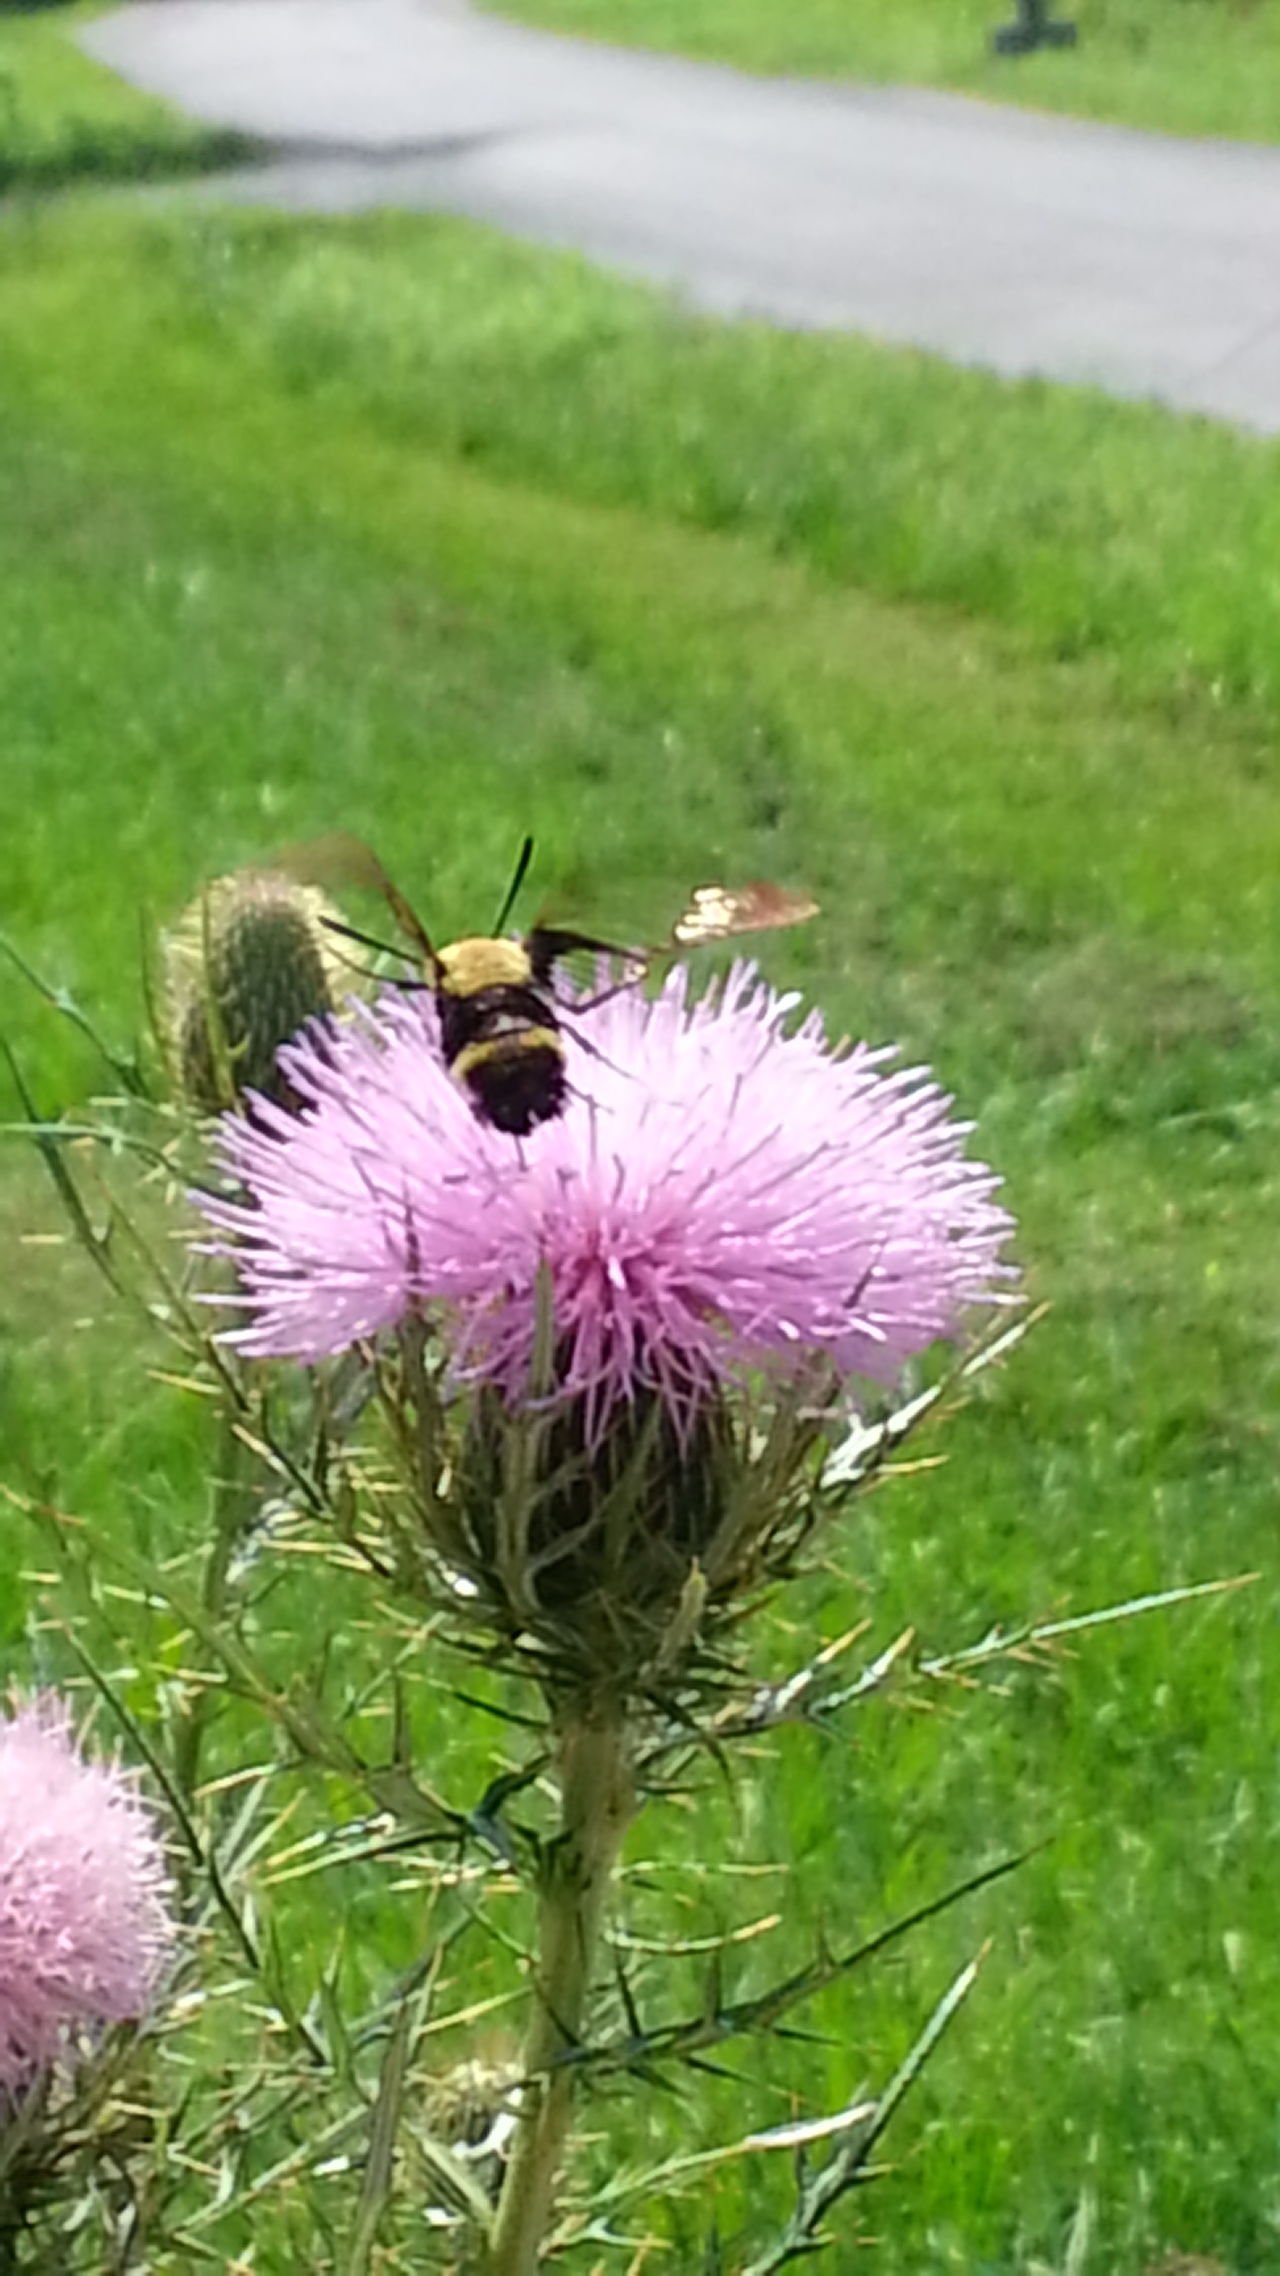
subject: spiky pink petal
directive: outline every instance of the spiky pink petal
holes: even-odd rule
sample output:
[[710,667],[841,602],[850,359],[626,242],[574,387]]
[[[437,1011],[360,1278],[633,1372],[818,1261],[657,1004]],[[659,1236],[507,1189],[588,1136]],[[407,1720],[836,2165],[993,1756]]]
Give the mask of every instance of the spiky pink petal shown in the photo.
[[519,1141],[481,1124],[443,1065],[430,1004],[392,994],[344,1028],[318,1027],[280,1056],[303,1111],[296,1119],[269,1107],[223,1126],[222,1161],[248,1200],[201,1199],[204,1212],[232,1242],[249,1319],[233,1336],[247,1352],[319,1359],[425,1308],[448,1318],[457,1373],[494,1381],[515,1401],[527,1392],[541,1306],[551,1297],[562,1387],[602,1414],[642,1386],[657,1388],[682,1417],[713,1386],[763,1368],[787,1380],[824,1354],[842,1377],[892,1383],[907,1359],[957,1328],[968,1305],[996,1299],[1009,1274],[999,1259],[1011,1222],[994,1201],[995,1176],[962,1153],[967,1130],[925,1072],[890,1068],[891,1052],[831,1049],[816,1012],[793,1023],[798,999],[769,990],[750,966],[693,999],[680,969],[652,1002],[629,990],[567,1024],[572,1098],[566,1113]]
[[66,1705],[45,1695],[0,1716],[0,2099],[12,2096],[67,2052],[85,2031],[145,2014],[173,1937],[161,1844],[150,1816],[123,1772],[111,1764],[86,1760],[77,1750]]

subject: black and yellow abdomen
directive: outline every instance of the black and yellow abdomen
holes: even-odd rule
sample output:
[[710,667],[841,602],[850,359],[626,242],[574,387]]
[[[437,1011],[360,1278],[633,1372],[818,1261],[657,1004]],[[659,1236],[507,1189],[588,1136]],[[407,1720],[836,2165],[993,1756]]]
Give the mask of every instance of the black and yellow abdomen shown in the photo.
[[564,1043],[549,992],[537,982],[528,952],[520,942],[503,939],[472,938],[455,943],[439,951],[436,994],[443,1058],[482,1118],[507,1134],[522,1135],[562,1112],[567,1094]]

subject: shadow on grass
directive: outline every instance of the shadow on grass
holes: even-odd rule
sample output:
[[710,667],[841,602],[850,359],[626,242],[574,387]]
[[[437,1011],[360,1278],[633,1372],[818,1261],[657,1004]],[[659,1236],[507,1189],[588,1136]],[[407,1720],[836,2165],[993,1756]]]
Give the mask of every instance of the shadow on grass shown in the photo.
[[[0,198],[22,190],[36,194],[96,183],[153,182],[167,177],[185,178],[243,164],[260,154],[252,138],[227,129],[213,129],[180,142],[170,136],[140,137],[136,129],[73,121],[50,146],[0,148]],[[52,6],[57,0],[31,0],[31,5]]]

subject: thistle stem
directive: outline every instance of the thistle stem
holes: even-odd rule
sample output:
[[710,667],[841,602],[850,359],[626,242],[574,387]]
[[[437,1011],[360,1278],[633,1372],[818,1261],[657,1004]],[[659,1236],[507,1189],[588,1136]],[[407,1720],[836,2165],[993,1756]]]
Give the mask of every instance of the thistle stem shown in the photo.
[[[201,1584],[201,1599],[204,1610],[219,1621],[226,1611],[231,1564],[252,1513],[253,1497],[247,1452],[236,1428],[236,1416],[228,1402],[220,1404],[217,1446],[211,1473],[209,1518],[210,1538]],[[199,1781],[210,1694],[204,1687],[196,1687],[179,1714],[173,1740],[173,1775],[182,1798],[189,1804]]]
[[560,1730],[561,1831],[545,1855],[540,1901],[534,2005],[523,2055],[524,2084],[518,2125],[490,2242],[489,2276],[534,2276],[552,2214],[555,2186],[569,2130],[574,2090],[574,2070],[561,2059],[579,2044],[600,1926],[622,1841],[634,1810],[625,1721],[616,1712],[566,1720]]

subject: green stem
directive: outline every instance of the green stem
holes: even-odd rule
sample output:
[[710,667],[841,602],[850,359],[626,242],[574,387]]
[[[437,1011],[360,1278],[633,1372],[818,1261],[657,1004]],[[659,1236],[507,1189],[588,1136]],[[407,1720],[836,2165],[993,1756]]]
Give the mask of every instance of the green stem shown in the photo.
[[[212,1465],[209,1504],[210,1541],[200,1587],[203,1609],[220,1621],[228,1602],[228,1580],[233,1556],[242,1538],[253,1504],[249,1454],[236,1428],[237,1418],[227,1400],[220,1405],[218,1438]],[[176,1723],[172,1754],[174,1782],[184,1801],[190,1803],[200,1776],[202,1751],[210,1700],[208,1687],[195,1686]]]
[[616,1711],[564,1722],[560,1730],[561,1832],[546,1854],[540,1900],[534,2010],[525,2042],[520,2116],[491,2238],[488,2276],[534,2276],[554,2207],[555,2186],[569,2130],[575,2073],[562,2059],[579,2045],[599,1930],[621,1844],[634,1809],[625,1721]]

